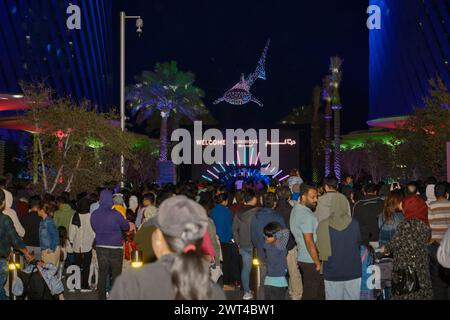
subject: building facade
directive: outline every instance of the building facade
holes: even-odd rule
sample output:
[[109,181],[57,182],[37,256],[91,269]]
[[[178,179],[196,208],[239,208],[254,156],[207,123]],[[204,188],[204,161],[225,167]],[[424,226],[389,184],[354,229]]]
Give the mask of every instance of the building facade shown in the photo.
[[[112,64],[112,0],[0,0],[0,93],[20,93],[19,81],[44,81],[53,88],[58,96],[71,95],[77,102],[86,99],[97,105],[99,111],[108,111],[112,104],[113,73]],[[67,25],[67,20],[76,11],[68,10],[72,4],[80,7],[80,29],[70,30]]]
[[423,107],[423,97],[428,94],[429,79],[440,77],[446,85],[450,87],[450,2],[446,0],[370,0],[370,4],[379,6],[381,10],[381,29],[370,30],[370,98],[369,125],[392,128],[406,116],[414,113],[414,107]]

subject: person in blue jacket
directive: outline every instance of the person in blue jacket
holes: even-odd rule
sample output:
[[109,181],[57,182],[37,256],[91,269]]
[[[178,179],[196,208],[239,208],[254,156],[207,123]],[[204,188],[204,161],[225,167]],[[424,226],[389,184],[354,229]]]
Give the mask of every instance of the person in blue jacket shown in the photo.
[[39,235],[41,254],[41,259],[44,263],[48,263],[52,264],[56,267],[59,266],[61,250],[59,244],[59,233],[56,224],[50,216],[52,209],[51,204],[47,202],[41,201],[38,207],[38,216],[42,219],[40,223],[39,230]]
[[223,289],[226,291],[231,291],[235,289],[234,285],[240,281],[240,276],[241,272],[240,267],[240,258],[238,248],[234,241],[232,227],[233,229],[233,223],[231,210],[227,207],[228,203],[228,193],[221,193],[216,196],[215,200],[216,204],[211,211],[211,218],[216,226],[216,230],[221,246],[223,258],[223,281],[224,285]]

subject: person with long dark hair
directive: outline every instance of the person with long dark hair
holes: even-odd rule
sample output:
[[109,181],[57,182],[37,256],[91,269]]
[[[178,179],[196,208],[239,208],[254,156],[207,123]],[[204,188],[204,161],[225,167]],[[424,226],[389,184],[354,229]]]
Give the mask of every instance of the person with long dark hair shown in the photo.
[[200,249],[202,241],[208,225],[208,220],[204,207],[184,196],[176,196],[164,201],[159,208],[158,214],[149,221],[157,228],[152,235],[152,245],[158,259],[156,262],[145,265],[139,270],[133,270],[123,273],[116,281],[110,295],[110,300],[225,300],[225,295],[222,289],[210,280],[208,261],[204,259]]
[[379,215],[378,220],[378,225],[380,230],[379,235],[379,245],[381,246],[387,244],[393,237],[398,226],[403,220],[404,216],[400,209],[400,205],[404,197],[403,192],[398,189],[388,192],[384,202],[383,212]]

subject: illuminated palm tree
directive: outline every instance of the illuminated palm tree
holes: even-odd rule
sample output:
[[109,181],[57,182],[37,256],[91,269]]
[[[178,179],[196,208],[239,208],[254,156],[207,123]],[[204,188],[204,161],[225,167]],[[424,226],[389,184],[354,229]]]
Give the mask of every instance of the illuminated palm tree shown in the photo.
[[337,179],[341,183],[341,161],[340,152],[341,118],[341,111],[342,107],[340,98],[339,89],[342,79],[342,59],[338,57],[332,57],[330,66],[332,86],[333,90],[331,97],[331,102],[334,113],[334,159],[335,157],[334,166],[334,171]]
[[186,118],[191,121],[195,121],[204,116],[209,115],[209,111],[205,107],[203,102],[204,92],[193,84],[195,81],[195,75],[190,72],[179,71],[176,61],[166,63],[158,63],[154,72],[148,71],[144,71],[140,76],[136,77],[138,83],[128,88],[127,93],[127,101],[129,101],[132,109],[132,115],[136,117],[137,122],[140,123],[159,113],[161,118],[160,125],[160,161],[167,161],[168,157],[167,139],[168,131],[168,119],[172,118],[178,121],[182,117]]
[[329,176],[331,173],[331,122],[332,118],[331,99],[332,89],[331,84],[331,80],[330,76],[326,76],[323,80],[323,84],[322,99],[326,102],[325,111],[325,117],[324,115],[325,123],[325,176]]

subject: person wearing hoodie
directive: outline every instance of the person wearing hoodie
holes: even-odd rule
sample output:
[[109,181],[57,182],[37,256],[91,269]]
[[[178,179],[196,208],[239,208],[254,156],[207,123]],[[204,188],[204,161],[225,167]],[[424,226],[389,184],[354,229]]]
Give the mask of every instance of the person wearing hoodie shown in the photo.
[[73,216],[69,230],[69,239],[73,249],[75,262],[81,269],[81,292],[90,292],[89,281],[89,276],[93,245],[95,237],[95,234],[92,228],[90,220],[91,216],[90,209],[90,201],[88,197],[84,197],[78,201],[76,213]]
[[[263,196],[263,208],[258,208],[252,218],[250,228],[252,245],[257,249],[257,253],[260,265],[260,283],[264,284],[267,273],[267,268],[266,263],[267,257],[265,249],[266,244],[264,232],[265,226],[273,222],[278,222],[284,230],[287,227],[282,216],[273,209],[276,207],[276,195],[273,193],[265,193]],[[264,300],[264,287],[260,286],[258,293],[258,300]]]
[[358,221],[347,215],[347,210],[348,200],[343,194],[336,193],[331,202],[331,214],[328,218],[319,223],[317,230],[317,248],[319,252],[319,257],[323,264],[323,272],[325,283],[325,288],[326,300],[360,300],[361,288],[362,266],[360,252],[360,247],[362,243],[361,234]]
[[5,208],[3,211],[4,214],[10,217],[13,222],[15,230],[20,237],[23,238],[25,234],[25,230],[22,225],[17,215],[16,211],[12,209],[13,201],[13,197],[11,193],[7,190],[5,189],[1,189],[4,191],[6,204]]
[[241,280],[244,291],[243,300],[249,300],[253,299],[253,294],[250,290],[250,274],[252,266],[252,258],[253,248],[251,240],[251,232],[250,227],[252,218],[256,211],[255,207],[257,203],[256,193],[251,189],[244,192],[244,205],[239,209],[237,211],[233,221],[233,233],[234,239],[239,248],[239,252],[242,258]]
[[113,285],[116,278],[121,274],[123,265],[123,242],[122,234],[127,231],[134,230],[134,225],[128,222],[117,210],[113,209],[113,193],[109,190],[103,190],[100,195],[99,208],[92,213],[90,220],[92,228],[95,233],[96,250],[99,268],[98,290],[99,300],[106,300],[106,282],[109,271],[111,269]]
[[[315,213],[319,224],[323,220],[327,219],[330,215],[331,201],[334,196],[338,191],[338,181],[336,177],[332,176],[325,177],[324,184],[325,194],[324,194],[318,198],[317,207]],[[348,208],[348,215],[351,216],[351,209],[349,203]]]
[[58,227],[62,226],[66,228],[66,230],[69,230],[72,218],[75,212],[71,207],[69,203],[69,199],[65,196],[62,195],[57,198],[58,210],[54,212],[53,218],[55,223]]

